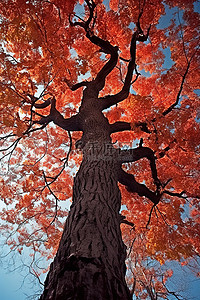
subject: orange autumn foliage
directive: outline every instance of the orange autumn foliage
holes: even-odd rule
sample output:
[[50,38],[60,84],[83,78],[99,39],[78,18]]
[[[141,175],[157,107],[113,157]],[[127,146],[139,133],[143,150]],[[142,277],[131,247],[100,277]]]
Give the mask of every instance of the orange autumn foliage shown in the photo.
[[[136,278],[135,292],[139,299],[147,299],[147,294],[140,282],[146,281],[146,286],[151,286],[153,279],[158,293],[166,292],[162,279],[157,276],[158,267],[148,268],[148,260],[155,261],[159,267],[172,259],[185,264],[200,252],[199,238],[200,222],[199,216],[200,206],[199,199],[200,195],[199,152],[200,148],[199,115],[199,44],[200,20],[193,1],[161,0],[142,1],[122,0],[103,1],[98,0],[96,10],[97,17],[94,27],[99,36],[119,47],[121,59],[112,73],[108,77],[101,95],[115,94],[121,90],[130,54],[129,52],[131,36],[139,14],[142,10],[141,27],[146,31],[151,23],[148,42],[138,44],[136,60],[139,76],[135,73],[129,97],[104,113],[110,122],[123,121],[131,123],[132,130],[112,134],[113,141],[124,147],[137,144],[143,138],[143,145],[152,149],[155,154],[158,174],[164,193],[158,205],[152,209],[152,205],[148,199],[129,192],[121,186],[123,209],[122,213],[130,223],[134,223],[134,229],[130,230],[127,224],[122,224],[122,234],[128,249],[128,283],[132,287]],[[1,0],[0,5],[0,144],[1,148],[0,199],[2,203],[0,215],[0,228],[11,248],[22,252],[24,245],[34,250],[51,259],[55,255],[69,206],[68,202],[72,196],[73,178],[81,162],[81,153],[75,149],[75,143],[80,137],[80,132],[74,132],[70,137],[66,131],[51,123],[47,127],[41,128],[37,123],[41,115],[48,115],[50,108],[36,109],[33,113],[33,106],[28,95],[38,97],[42,103],[53,95],[57,100],[56,107],[65,118],[75,115],[79,108],[83,89],[71,91],[70,86],[84,79],[94,78],[108,59],[85,36],[82,28],[69,26],[69,15],[87,15],[87,8],[81,0],[30,1],[22,0]],[[124,164],[124,168],[134,175],[138,182],[144,183],[153,190],[154,186],[148,161],[143,159],[133,163]],[[172,9],[171,19],[162,24],[163,17]],[[138,122],[145,123],[149,132],[145,132],[137,126]],[[164,281],[171,277],[173,272],[169,270],[164,273]]]

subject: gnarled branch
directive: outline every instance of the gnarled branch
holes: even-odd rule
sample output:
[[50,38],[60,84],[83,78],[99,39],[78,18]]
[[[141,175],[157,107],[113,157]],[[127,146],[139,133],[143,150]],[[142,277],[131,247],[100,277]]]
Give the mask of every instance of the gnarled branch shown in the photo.
[[154,153],[150,148],[146,147],[139,147],[135,149],[121,150],[120,152],[119,159],[120,163],[134,162],[137,161],[142,158],[146,158],[150,161],[150,165],[151,169],[152,177],[157,188],[157,190],[159,190],[161,186],[161,184],[158,178],[157,173],[156,165],[155,161],[156,159],[154,155]]
[[34,121],[35,124],[46,125],[52,122],[62,128],[69,131],[81,131],[81,128],[79,122],[79,116],[78,114],[69,118],[66,118],[66,120],[56,108],[56,101],[55,97],[51,97],[53,98],[50,98],[43,103],[42,104],[38,104],[34,103],[33,106],[38,109],[41,109],[51,105],[50,112],[51,113],[47,116],[45,116],[41,117],[41,119],[37,121]]
[[[102,102],[102,110],[109,108],[109,107],[118,103],[122,101],[128,97],[131,84],[132,84],[132,78],[134,70],[136,70],[136,42],[138,41],[143,42],[147,40],[149,34],[150,26],[149,28],[146,35],[142,31],[138,20],[137,29],[134,33],[133,33],[131,41],[130,50],[130,54],[131,58],[128,65],[128,68],[124,84],[122,90],[118,93],[114,95],[108,95],[104,97],[100,98]],[[137,77],[136,78],[138,77],[138,73],[136,72],[137,73]]]
[[138,183],[135,179],[134,175],[127,173],[121,168],[119,171],[118,176],[118,180],[121,184],[125,185],[128,191],[133,193],[137,193],[140,196],[144,196],[151,200],[155,205],[159,203],[161,196],[161,194],[157,192],[154,192],[150,190],[143,184]]
[[120,151],[118,156],[118,160],[120,164],[130,162],[134,162],[139,160],[143,158],[147,158],[150,162],[152,177],[156,186],[156,190],[155,192],[150,190],[143,184],[138,183],[135,179],[134,175],[127,173],[121,168],[119,170],[118,177],[119,175],[118,180],[121,184],[125,185],[128,191],[136,193],[140,196],[144,196],[150,199],[154,204],[155,206],[160,200],[161,196],[162,196],[160,192],[161,184],[158,178],[157,174],[156,163],[155,164],[156,159],[154,155],[154,153],[150,148],[146,147],[142,147],[142,143],[141,146],[135,149],[121,150]]
[[113,69],[116,65],[118,60],[118,47],[114,46],[111,45],[109,41],[104,40],[95,35],[92,30],[94,26],[94,22],[93,23],[91,27],[91,25],[92,21],[95,21],[94,10],[96,6],[93,0],[86,0],[87,5],[90,13],[88,18],[86,21],[78,22],[77,21],[73,22],[72,21],[70,17],[69,20],[71,26],[78,26],[82,27],[85,31],[86,32],[86,36],[91,42],[99,47],[100,47],[101,51],[107,54],[110,54],[111,56],[109,60],[100,71],[97,75],[96,79],[94,80],[95,84],[95,88],[99,91],[102,90],[105,84],[105,79],[107,76]]

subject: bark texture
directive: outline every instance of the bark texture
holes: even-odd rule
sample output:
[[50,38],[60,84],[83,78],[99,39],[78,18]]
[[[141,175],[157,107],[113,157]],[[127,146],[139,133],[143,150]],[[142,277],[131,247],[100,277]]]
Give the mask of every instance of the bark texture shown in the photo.
[[122,240],[120,228],[120,219],[119,212],[121,204],[121,198],[119,189],[117,183],[117,177],[115,165],[112,160],[96,159],[89,155],[88,159],[84,159],[76,177],[74,183],[73,202],[66,223],[58,251],[54,261],[51,265],[50,271],[45,283],[45,289],[43,294],[40,299],[43,300],[86,299],[90,300],[94,299],[103,300],[131,299],[130,294],[125,282],[125,268],[126,248]]
[[[115,68],[118,60],[118,48],[113,46],[108,42],[94,35],[91,24],[94,20],[95,3],[91,0],[86,0],[90,14],[88,20],[74,23],[70,20],[71,26],[79,26],[83,28],[89,41],[98,46],[102,52],[110,55],[109,59],[97,75],[95,79],[90,82],[81,82],[71,87],[72,91],[84,86],[81,105],[78,114],[66,120],[56,108],[56,101],[54,97],[41,104],[36,103],[37,99],[32,99],[34,107],[39,109],[51,105],[50,114],[41,118],[37,123],[44,126],[53,121],[57,125],[68,131],[83,131],[82,138],[75,145],[83,150],[83,161],[74,181],[73,200],[69,215],[67,219],[56,257],[51,265],[40,300],[130,300],[131,296],[125,281],[125,269],[126,248],[122,240],[120,228],[121,219],[119,213],[121,205],[121,197],[117,182],[124,184],[130,192],[135,192],[142,196],[146,196],[156,205],[160,199],[159,188],[154,154],[151,149],[142,147],[142,142],[139,148],[126,151],[114,148],[109,137],[112,133],[132,129],[129,123],[119,121],[110,125],[102,110],[112,106],[127,98],[132,82],[132,76],[136,66],[135,62],[136,54],[136,42],[143,42],[147,40],[149,31],[144,35],[139,23],[140,15],[138,19],[137,29],[133,34],[130,47],[130,59],[128,64],[127,73],[122,90],[115,95],[108,95],[103,98],[99,97],[99,92],[103,89],[107,75]],[[122,168],[122,164],[126,162],[133,162],[145,157],[149,160],[154,181],[157,188],[156,192],[151,191],[144,185],[137,182],[132,174],[126,173]],[[137,124],[147,133],[148,128],[142,124]]]

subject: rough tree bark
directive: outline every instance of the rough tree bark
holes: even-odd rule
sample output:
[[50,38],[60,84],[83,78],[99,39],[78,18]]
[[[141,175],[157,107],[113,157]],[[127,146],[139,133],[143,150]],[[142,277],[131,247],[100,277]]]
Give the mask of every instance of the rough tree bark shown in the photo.
[[122,241],[120,230],[120,217],[119,213],[120,205],[120,192],[117,183],[117,171],[115,165],[112,160],[96,159],[89,157],[84,159],[74,182],[73,202],[65,226],[63,234],[57,254],[54,261],[51,266],[49,274],[46,282],[44,294],[40,299],[114,299],[131,299],[125,281],[125,268],[126,248]]
[[[90,13],[88,20],[84,22],[69,22],[73,26],[80,26],[85,30],[87,38],[105,53],[110,54],[110,58],[93,81],[80,83],[73,86],[72,91],[84,85],[82,101],[78,115],[65,120],[56,108],[56,99],[52,98],[41,104],[37,104],[37,99],[30,96],[33,102],[33,106],[38,109],[51,105],[50,115],[41,118],[38,124],[45,125],[52,121],[64,129],[73,131],[78,130],[83,132],[81,140],[77,143],[77,147],[81,148],[83,153],[83,161],[74,181],[73,200],[60,243],[57,254],[50,268],[40,300],[67,300],[71,299],[92,300],[126,300],[131,299],[130,293],[125,281],[125,269],[126,248],[122,240],[120,228],[121,218],[119,213],[121,204],[121,197],[117,182],[123,183],[131,192],[136,192],[140,195],[148,197],[156,206],[160,199],[159,188],[159,182],[157,175],[154,155],[151,149],[140,146],[139,148],[126,151],[114,148],[111,142],[111,133],[131,129],[129,124],[125,122],[117,122],[113,124],[109,124],[102,111],[107,108],[123,100],[128,96],[134,69],[135,71],[136,41],[142,42],[147,39],[148,33],[144,35],[139,23],[140,17],[138,19],[137,30],[133,33],[130,50],[130,59],[124,85],[121,91],[115,95],[109,95],[103,98],[98,97],[99,92],[103,89],[106,77],[116,65],[118,58],[118,48],[94,35],[91,28],[95,6],[94,1],[88,0],[87,3]],[[134,176],[125,172],[121,167],[124,162],[135,161],[145,156],[150,162],[153,178],[158,192],[152,192],[146,186],[136,182]],[[139,124],[144,131],[143,125]]]

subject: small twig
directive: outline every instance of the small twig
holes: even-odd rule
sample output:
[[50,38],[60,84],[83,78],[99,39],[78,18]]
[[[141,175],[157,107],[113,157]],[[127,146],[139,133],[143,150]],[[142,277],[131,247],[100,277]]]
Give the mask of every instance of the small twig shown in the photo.
[[128,224],[126,225],[132,226],[132,229],[135,230],[135,224],[134,223],[127,220],[121,220],[121,223]]
[[161,216],[164,222],[167,226],[171,227],[166,221],[164,217],[162,212],[161,212],[157,206],[155,208],[157,209]]
[[136,82],[138,78],[138,77],[142,74],[137,71],[137,66],[135,63],[135,69],[136,75],[135,79],[131,82],[131,85]]
[[180,96],[182,92],[184,84],[187,74],[188,74],[191,62],[197,51],[197,48],[196,50],[193,54],[188,62],[187,67],[182,78],[181,84],[176,98],[176,101],[161,114],[164,116],[165,116],[173,110],[178,103],[180,99]]
[[120,59],[126,62],[130,62],[130,59],[126,59],[120,56],[119,55],[119,59]]
[[118,66],[115,67],[119,70],[120,74],[120,78],[122,83],[124,84],[124,82],[121,68],[121,63],[119,68]]
[[168,191],[169,190],[165,190],[164,192],[163,190],[163,193],[168,194],[168,195],[178,197],[183,199],[187,199],[188,197],[185,195],[184,197],[184,193],[185,194],[187,193],[184,191],[180,192],[180,193]]
[[136,237],[135,237],[132,242],[130,247],[129,252],[127,256],[128,257],[129,257],[133,247],[133,245],[136,239]]
[[49,186],[48,182],[47,181],[46,176],[43,170],[43,174],[45,181],[46,187],[48,188],[50,192],[56,200],[55,209],[55,214],[52,221],[50,222],[49,226],[54,222],[57,216],[58,201],[59,201],[58,197],[55,195]]
[[155,208],[157,204],[154,204],[151,209],[149,214],[149,218],[147,224],[146,225],[146,229],[148,229],[148,225],[150,224],[152,213]]

